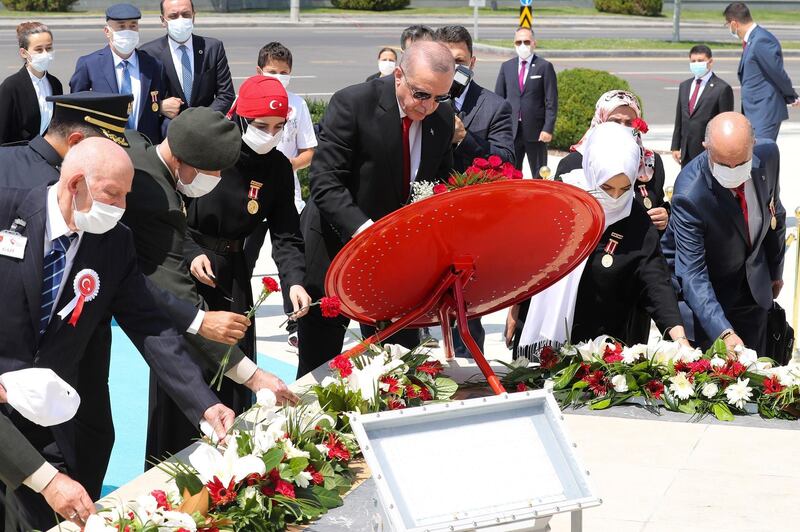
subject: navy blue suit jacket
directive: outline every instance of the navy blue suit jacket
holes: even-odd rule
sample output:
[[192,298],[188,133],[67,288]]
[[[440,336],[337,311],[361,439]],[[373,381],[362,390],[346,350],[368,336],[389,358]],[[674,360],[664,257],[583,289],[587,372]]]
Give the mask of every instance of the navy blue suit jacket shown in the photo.
[[738,71],[738,77],[741,84],[741,93],[743,114],[750,120],[758,137],[765,136],[761,133],[768,130],[788,118],[787,104],[794,102],[798,96],[792,85],[791,81],[784,69],[782,51],[779,41],[768,31],[760,26],[756,26],[751,33],[749,40],[740,60]]
[[[752,175],[762,215],[762,223],[752,247],[748,248],[743,217],[737,201],[729,189],[723,188],[711,174],[707,151],[700,154],[681,171],[676,182],[669,225],[662,239],[662,247],[668,262],[674,269],[675,279],[685,301],[709,338],[716,338],[732,325],[725,315],[741,302],[743,287],[748,287],[756,303],[764,309],[771,309],[773,302],[771,281],[781,279],[785,249],[785,211],[780,201],[779,172],[779,150],[773,141],[759,141],[754,150]],[[771,229],[770,202],[774,202],[777,225],[775,230]]]
[[558,106],[558,94],[556,74],[552,64],[537,55],[533,55],[526,80],[521,93],[519,89],[519,59],[515,57],[503,63],[497,78],[495,93],[509,101],[512,108],[512,135],[516,136],[520,116],[523,129],[523,139],[527,142],[538,141],[541,132],[554,133]]
[[[137,126],[137,130],[146,135],[151,142],[155,144],[162,142],[160,102],[165,96],[166,86],[164,68],[161,62],[140,50],[136,50],[139,64],[141,88],[139,98],[139,114]],[[75,71],[69,83],[71,92],[75,92],[92,90],[101,92],[119,94],[119,89],[114,64],[113,53],[108,45],[102,49],[81,57],[77,61]],[[159,105],[155,112],[152,107],[152,96],[153,92]]]
[[[82,393],[82,404],[75,419],[51,428],[69,473],[83,480],[82,468],[96,469],[93,464],[79,464],[77,440],[91,446],[93,438],[77,420],[82,419],[82,410],[93,410],[94,394],[106,389],[108,375],[95,374],[98,381],[91,387],[85,381],[81,362],[97,327],[104,324],[110,315],[114,316],[175,400],[193,422],[199,422],[207,408],[219,401],[205,383],[199,369],[187,351],[185,341],[162,311],[146,287],[144,277],[139,270],[130,230],[121,225],[102,235],[84,234],[69,274],[63,281],[65,288],[56,304],[54,315],[41,338],[38,332],[46,211],[47,188],[39,187],[32,190],[20,188],[0,188],[0,227],[8,228],[16,217],[28,222],[23,234],[28,238],[23,260],[0,255],[0,298],[6,310],[2,324],[3,340],[0,344],[0,373],[33,367],[49,367]],[[76,273],[86,268],[94,270],[100,278],[100,289],[96,299],[85,303],[80,319],[74,328],[56,315],[74,296],[72,286]],[[113,424],[109,414],[106,420],[93,420],[98,424]],[[142,393],[146,393],[146,382],[141,382]],[[85,455],[88,449],[79,449]],[[20,429],[25,433],[25,423]]]
[[502,160],[513,164],[515,160],[513,128],[510,104],[494,93],[472,81],[464,98],[462,108],[458,114],[467,130],[466,136],[453,152],[455,170],[461,172],[471,165],[474,158],[495,155],[499,156]]

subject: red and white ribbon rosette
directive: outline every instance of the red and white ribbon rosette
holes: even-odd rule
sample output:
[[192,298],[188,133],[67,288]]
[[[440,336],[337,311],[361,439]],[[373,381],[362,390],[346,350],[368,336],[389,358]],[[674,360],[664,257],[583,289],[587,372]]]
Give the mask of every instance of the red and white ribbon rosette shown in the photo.
[[71,311],[72,313],[68,323],[74,327],[81,315],[85,302],[90,302],[98,295],[100,287],[99,275],[94,270],[88,269],[83,269],[77,273],[74,279],[73,285],[75,296],[58,314],[63,320]]

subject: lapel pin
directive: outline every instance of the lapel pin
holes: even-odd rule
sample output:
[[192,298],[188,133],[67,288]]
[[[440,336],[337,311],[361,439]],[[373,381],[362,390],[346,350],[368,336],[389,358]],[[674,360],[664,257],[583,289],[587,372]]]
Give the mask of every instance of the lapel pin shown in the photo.
[[434,135],[434,131],[432,127],[430,130],[430,134],[433,136]]
[[201,48],[199,51],[198,49],[198,54],[201,55],[203,54],[203,50]]

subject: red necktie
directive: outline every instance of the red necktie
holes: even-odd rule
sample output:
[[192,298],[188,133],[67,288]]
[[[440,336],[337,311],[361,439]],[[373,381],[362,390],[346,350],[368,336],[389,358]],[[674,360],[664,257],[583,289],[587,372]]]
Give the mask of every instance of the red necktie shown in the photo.
[[744,184],[743,184],[733,189],[743,214],[744,219],[745,231],[747,238],[748,248],[751,244],[749,229],[749,221],[748,208],[746,199],[745,194]]
[[523,91],[525,83],[525,75],[527,60],[522,60],[518,78],[518,82],[520,93],[521,95]]
[[403,136],[403,202],[408,198],[410,191],[410,177],[411,167],[410,144],[410,139],[409,135],[412,122],[411,117],[406,116],[402,118]]
[[689,101],[688,108],[689,113],[690,117],[693,114],[695,107],[700,88],[702,84],[702,79],[696,79],[695,83],[695,87]]

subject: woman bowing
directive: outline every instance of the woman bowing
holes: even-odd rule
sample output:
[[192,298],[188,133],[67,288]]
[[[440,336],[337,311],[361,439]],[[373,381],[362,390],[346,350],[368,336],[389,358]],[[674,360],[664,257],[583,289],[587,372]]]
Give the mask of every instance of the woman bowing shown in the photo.
[[[299,227],[299,217],[294,204],[294,180],[291,162],[276,148],[288,115],[288,95],[279,80],[263,76],[252,76],[245,81],[228,116],[239,125],[242,132],[241,156],[235,166],[222,171],[220,183],[208,195],[188,200],[187,215],[190,237],[196,245],[187,250],[187,257],[199,291],[212,309],[246,313],[253,304],[250,275],[243,250],[244,240],[261,224],[268,225],[272,246],[272,252],[283,288],[288,290],[297,318],[305,314],[311,299],[302,286],[305,269],[303,242]],[[219,398],[239,414],[252,405],[252,394],[247,388],[225,380]],[[241,350],[251,359],[256,360],[256,337],[252,326],[240,343]]]

